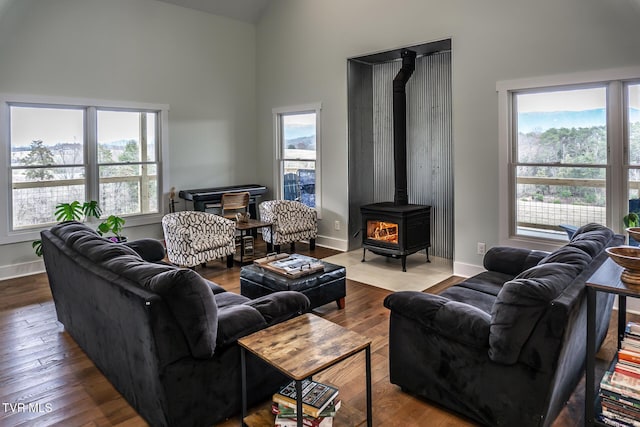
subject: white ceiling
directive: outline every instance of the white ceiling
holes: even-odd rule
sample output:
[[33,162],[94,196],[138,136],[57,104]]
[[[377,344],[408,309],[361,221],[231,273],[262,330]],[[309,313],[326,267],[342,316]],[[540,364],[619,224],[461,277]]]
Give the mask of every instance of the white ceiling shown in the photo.
[[184,7],[219,15],[249,23],[255,24],[271,1],[272,0],[158,0]]

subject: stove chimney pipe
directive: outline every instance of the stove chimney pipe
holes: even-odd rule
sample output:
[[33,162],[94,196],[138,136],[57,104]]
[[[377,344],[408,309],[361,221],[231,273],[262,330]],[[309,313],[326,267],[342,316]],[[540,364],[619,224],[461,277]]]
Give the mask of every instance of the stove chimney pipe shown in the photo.
[[416,52],[405,49],[401,51],[402,67],[396,76],[393,81],[393,120],[394,142],[394,162],[395,184],[394,205],[408,205],[407,164],[406,139],[406,94],[405,90],[406,84],[415,69]]

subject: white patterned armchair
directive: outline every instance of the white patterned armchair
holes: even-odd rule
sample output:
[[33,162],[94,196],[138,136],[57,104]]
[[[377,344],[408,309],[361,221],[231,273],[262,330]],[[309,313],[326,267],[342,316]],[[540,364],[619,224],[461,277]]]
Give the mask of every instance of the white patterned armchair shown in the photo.
[[263,238],[267,243],[269,252],[274,249],[280,253],[280,246],[287,243],[291,244],[291,252],[295,251],[294,245],[296,241],[308,240],[310,245],[311,250],[315,250],[315,241],[317,237],[317,214],[315,210],[298,201],[282,200],[273,200],[259,203],[260,220],[272,223],[273,234],[268,227],[263,228]]
[[168,214],[161,218],[169,261],[174,264],[186,267],[194,267],[198,265],[204,265],[208,261],[227,256],[227,267],[231,267],[233,263],[233,255],[235,251],[235,239],[236,229],[235,222],[214,214],[197,211],[182,211]]

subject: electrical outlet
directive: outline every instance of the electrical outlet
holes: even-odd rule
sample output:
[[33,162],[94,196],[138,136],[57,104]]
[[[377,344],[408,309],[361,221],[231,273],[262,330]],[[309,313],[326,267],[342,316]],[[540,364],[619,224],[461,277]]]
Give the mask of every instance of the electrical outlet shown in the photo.
[[484,255],[486,252],[486,244],[483,242],[478,242],[477,245],[477,254],[480,255]]
[[335,222],[334,220],[334,228],[335,230],[339,230],[341,229],[341,225],[340,221],[336,220]]

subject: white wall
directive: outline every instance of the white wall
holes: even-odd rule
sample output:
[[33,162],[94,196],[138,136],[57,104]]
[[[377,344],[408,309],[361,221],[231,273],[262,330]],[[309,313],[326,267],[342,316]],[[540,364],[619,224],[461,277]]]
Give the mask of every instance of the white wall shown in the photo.
[[[451,37],[453,41],[453,111],[455,199],[455,264],[460,267],[480,265],[481,257],[475,254],[476,242],[482,241],[493,247],[498,239],[498,141],[496,81],[640,64],[637,46],[640,35],[640,3],[636,0],[487,0],[483,1],[387,0],[275,0],[256,26],[152,0],[0,0],[0,92],[170,104],[170,185],[179,188],[256,182],[269,184],[273,181],[272,108],[322,102],[323,217],[319,231],[325,243],[346,247],[346,225],[339,231],[332,230],[335,219],[347,223],[347,58]],[[28,243],[0,246],[0,279],[5,271],[18,270],[36,259]],[[159,225],[129,231],[130,236],[160,235]]]
[[[428,0],[275,0],[257,26],[258,105],[259,154],[264,158],[272,158],[271,108],[322,101],[323,218],[319,233],[338,242],[347,240],[346,227],[339,231],[333,231],[333,220],[348,221],[347,165],[347,58],[452,37],[452,61],[455,209],[455,273],[481,266],[481,256],[476,255],[476,242],[486,242],[489,247],[498,244],[498,109],[496,82],[501,80],[612,68],[640,64],[637,45],[640,38],[640,2],[633,0],[604,1],[598,0],[486,0],[481,2],[458,0],[444,1]],[[266,181],[273,176],[272,162],[260,162],[259,181]]]
[[[0,0],[0,93],[57,96],[169,104],[169,143],[170,173],[166,185],[182,189],[256,182],[257,176],[253,166],[258,158],[254,149],[256,142],[256,101],[255,26],[237,21],[152,0]],[[28,241],[20,244],[0,246],[0,278],[16,273],[28,272],[36,258]],[[159,225],[126,230],[130,237],[160,237],[162,233]]]

